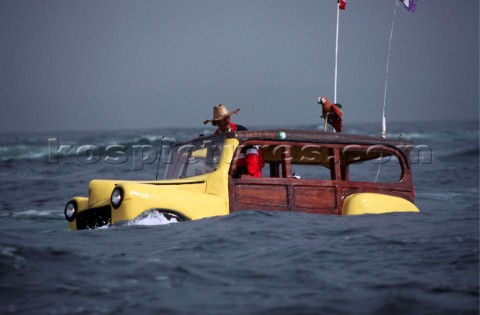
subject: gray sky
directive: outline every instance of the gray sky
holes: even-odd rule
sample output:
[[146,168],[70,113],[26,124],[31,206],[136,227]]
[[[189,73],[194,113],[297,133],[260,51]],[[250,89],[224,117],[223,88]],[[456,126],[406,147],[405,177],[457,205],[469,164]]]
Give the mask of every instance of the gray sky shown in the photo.
[[[316,103],[317,96],[324,95],[333,100],[336,9],[336,0],[130,0],[0,0],[0,132],[21,131],[136,129],[163,127],[201,127],[204,119],[211,118],[213,105],[224,103],[229,109],[242,108],[233,121],[249,126],[262,125],[273,126],[320,123],[320,109]],[[409,12],[402,6],[397,7],[391,57],[386,114],[387,121],[479,119],[479,0],[418,0],[416,13]],[[338,102],[343,105],[345,123],[372,122],[381,123],[388,45],[395,0],[349,0],[345,11],[341,11],[338,74]]]

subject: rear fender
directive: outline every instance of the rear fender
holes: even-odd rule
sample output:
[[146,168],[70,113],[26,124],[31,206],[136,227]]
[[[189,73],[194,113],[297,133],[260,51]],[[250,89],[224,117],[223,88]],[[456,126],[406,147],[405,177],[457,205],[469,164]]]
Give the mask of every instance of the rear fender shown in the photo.
[[399,197],[375,193],[357,193],[349,196],[345,199],[342,210],[342,215],[378,214],[396,212],[419,212],[419,209],[411,202],[403,198]]

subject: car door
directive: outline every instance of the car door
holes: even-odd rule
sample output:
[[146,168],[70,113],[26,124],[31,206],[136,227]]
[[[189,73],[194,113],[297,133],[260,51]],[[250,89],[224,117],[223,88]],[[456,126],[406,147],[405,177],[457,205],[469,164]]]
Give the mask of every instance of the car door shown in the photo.
[[[331,148],[324,148],[306,143],[296,143],[268,141],[257,141],[244,144],[237,149],[232,164],[229,177],[230,211],[248,210],[304,211],[302,212],[338,214],[338,188],[333,155],[335,151]],[[265,161],[265,166],[262,172],[262,178],[247,178],[235,176],[238,158],[242,150],[254,144],[262,153]]]

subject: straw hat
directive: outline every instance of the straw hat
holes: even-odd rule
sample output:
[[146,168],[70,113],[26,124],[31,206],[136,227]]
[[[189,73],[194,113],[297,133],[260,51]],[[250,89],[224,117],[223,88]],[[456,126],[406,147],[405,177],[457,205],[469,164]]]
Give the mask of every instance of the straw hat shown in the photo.
[[228,111],[228,110],[224,104],[220,104],[218,105],[213,107],[213,118],[209,120],[210,119],[204,120],[204,122],[202,123],[206,124],[210,122],[212,122],[219,121],[228,116],[238,113],[240,109],[238,108],[232,111]]

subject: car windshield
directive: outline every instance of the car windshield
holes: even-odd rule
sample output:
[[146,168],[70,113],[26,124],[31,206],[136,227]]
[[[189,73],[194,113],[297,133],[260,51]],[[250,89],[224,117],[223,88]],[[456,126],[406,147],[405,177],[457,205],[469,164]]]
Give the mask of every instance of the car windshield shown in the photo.
[[218,165],[223,148],[224,136],[215,136],[201,139],[197,139],[190,142],[178,144],[173,147],[170,153],[170,162],[167,167],[165,179],[178,179],[201,175],[215,171]]

